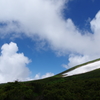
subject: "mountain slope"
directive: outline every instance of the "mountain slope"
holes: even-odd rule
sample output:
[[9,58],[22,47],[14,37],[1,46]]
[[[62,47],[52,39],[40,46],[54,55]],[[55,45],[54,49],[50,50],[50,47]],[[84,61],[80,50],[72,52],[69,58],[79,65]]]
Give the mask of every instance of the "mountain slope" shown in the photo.
[[84,64],[73,67],[75,68],[69,69],[70,71],[66,71],[52,77],[44,79],[34,81],[24,82],[19,82],[17,81],[4,84],[1,84],[0,87],[0,100],[100,100],[100,70],[99,68],[89,72],[77,75],[70,76],[66,77],[58,77],[67,72],[73,71],[72,70],[72,69],[76,69],[79,66],[86,65],[90,63],[95,63],[93,62],[99,61],[99,59],[97,60],[93,60],[95,61],[88,62]]

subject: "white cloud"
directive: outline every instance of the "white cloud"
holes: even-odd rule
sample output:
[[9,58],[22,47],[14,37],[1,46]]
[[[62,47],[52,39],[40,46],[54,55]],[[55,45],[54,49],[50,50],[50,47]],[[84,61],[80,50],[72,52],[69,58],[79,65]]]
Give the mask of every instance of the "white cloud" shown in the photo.
[[[25,0],[0,0],[0,22],[7,23],[4,28],[0,28],[0,33],[3,37],[4,36],[7,34],[12,33],[11,35],[15,37],[20,35],[20,33],[24,33],[31,38],[33,38],[35,34],[36,35],[40,38],[39,39],[44,41],[44,40],[48,41],[49,44],[52,49],[60,54],[66,55],[67,54],[74,54],[74,57],[69,57],[69,64],[66,66],[72,66],[83,62],[89,60],[94,59],[100,56],[100,44],[99,46],[100,40],[100,33],[99,35],[100,29],[100,10],[96,15],[96,16],[90,23],[93,34],[89,33],[88,31],[84,32],[83,30],[78,29],[74,23],[70,18],[66,20],[64,19],[63,18],[63,14],[62,10],[64,7],[65,2],[71,1],[69,0]],[[78,52],[78,55],[82,55],[81,57],[79,56],[78,58],[77,54]],[[16,32],[16,36],[14,32],[14,30]],[[81,33],[85,32],[84,33],[84,34]],[[88,60],[87,57],[86,56],[88,56]],[[76,53],[76,58],[75,56]]]
[[100,22],[99,24],[100,18],[100,11],[99,11],[96,16],[91,22],[91,29],[92,29],[94,33],[98,33],[100,30],[100,25],[99,27]]
[[12,42],[8,44],[4,44],[1,48],[0,63],[0,83],[9,82],[9,81],[13,81],[17,80],[17,79],[22,81],[27,80],[28,77],[30,73],[29,69],[25,66],[30,63],[30,60],[26,57],[25,57],[23,53],[17,53],[18,49],[17,44]]
[[[81,35],[73,23],[71,19],[63,20],[62,16],[61,15],[61,10],[63,9],[64,1],[64,0],[60,1],[62,0],[28,0],[30,1],[24,0],[16,0],[18,1],[12,0],[8,0],[6,3],[6,0],[1,0],[0,5],[1,3],[1,9],[3,9],[3,13],[2,11],[0,12],[1,14],[0,18],[1,22],[4,21],[6,22],[7,21],[9,22],[6,28],[8,28],[4,30],[15,31],[18,33],[22,28],[22,32],[23,30],[28,36],[32,37],[36,34],[42,39],[46,39],[49,43],[53,49],[63,51],[68,51],[72,50],[73,51],[82,52],[83,50],[81,47],[84,48],[81,44],[82,42],[84,45],[84,41],[88,41],[87,42],[90,40],[89,37],[87,37],[81,36]],[[9,24],[10,22],[11,24],[13,20],[17,22],[19,24],[18,29],[16,27],[18,26],[12,28],[13,25]],[[79,51],[78,48],[77,50],[78,46],[80,46],[80,47]],[[14,23],[14,27],[16,24],[16,23]],[[73,42],[74,44],[72,48],[72,46]],[[78,42],[79,40],[81,42]],[[19,27],[20,25],[20,29]],[[7,33],[9,33],[8,31]],[[78,41],[76,41],[77,39]]]
[[[81,48],[85,51],[83,52],[81,52],[79,53],[83,55],[77,55],[77,54],[73,56],[74,55],[69,56],[69,62],[66,66],[66,64],[63,64],[63,67],[68,68],[72,67],[76,65],[84,63],[90,60],[92,60],[100,57],[100,44],[99,46],[100,40],[100,10],[96,15],[94,19],[93,20],[92,19],[90,23],[91,27],[92,32],[93,30],[93,35],[89,38],[91,38],[90,41],[84,41],[84,43],[80,45],[84,46],[82,45],[87,44],[89,44],[83,48],[83,47]],[[77,40],[78,42],[83,43],[81,42]],[[77,48],[80,49],[80,47]]]
[[55,75],[52,73],[46,73],[46,74],[41,77],[43,78],[45,78],[50,77]]
[[[42,35],[43,37],[43,33],[45,36],[45,32],[51,30],[55,24],[56,23],[59,23],[59,17],[58,15],[60,11],[63,8],[61,8],[63,4],[64,0],[60,1],[62,0],[27,0],[29,1],[25,0],[0,0],[0,21],[3,22],[7,22],[11,23],[12,21],[16,21],[20,26],[22,29],[23,32],[24,30],[27,34],[29,36],[34,34],[37,33],[41,36]],[[19,30],[19,26],[17,30],[16,28],[16,31]],[[10,24],[6,25],[9,26],[9,25]],[[52,23],[53,21],[54,23]],[[33,34],[30,34],[31,33]]]
[[61,65],[66,68],[67,68],[67,69],[75,66],[89,61],[89,60],[92,60],[92,58],[90,59],[89,56],[83,55],[85,56],[77,55],[70,55],[69,59],[69,63],[67,65],[65,64]]
[[51,73],[47,73],[44,75],[40,76],[40,73],[35,75],[34,80],[42,79],[45,78],[49,77],[54,76],[54,74],[50,72]]
[[[40,73],[39,73],[35,75],[34,80],[42,79],[40,77]],[[32,80],[33,80],[33,79],[32,78]]]

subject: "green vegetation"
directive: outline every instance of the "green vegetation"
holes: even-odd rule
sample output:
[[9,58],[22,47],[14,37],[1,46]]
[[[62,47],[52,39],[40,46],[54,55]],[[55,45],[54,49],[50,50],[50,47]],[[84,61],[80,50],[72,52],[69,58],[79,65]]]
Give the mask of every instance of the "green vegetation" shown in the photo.
[[[55,76],[48,78],[34,81],[24,82],[18,82],[18,81],[6,83],[7,84],[0,84],[0,100],[100,100],[100,69],[96,69],[96,70],[86,73],[78,75],[71,76],[67,77],[59,77]],[[59,76],[61,75],[60,73]]]

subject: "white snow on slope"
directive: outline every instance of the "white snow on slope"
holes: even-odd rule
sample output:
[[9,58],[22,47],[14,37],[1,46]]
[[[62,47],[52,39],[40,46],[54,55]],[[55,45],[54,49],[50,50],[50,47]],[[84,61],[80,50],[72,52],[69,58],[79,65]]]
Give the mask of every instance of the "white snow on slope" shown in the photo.
[[64,73],[63,76],[64,77],[75,75],[85,73],[96,69],[100,68],[100,61],[97,61],[86,65],[84,65],[71,71]]

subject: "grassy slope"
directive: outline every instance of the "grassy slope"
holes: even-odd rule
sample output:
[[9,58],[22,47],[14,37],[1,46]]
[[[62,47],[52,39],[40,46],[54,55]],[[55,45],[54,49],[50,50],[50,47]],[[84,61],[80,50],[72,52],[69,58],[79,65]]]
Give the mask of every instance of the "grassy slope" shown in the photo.
[[[63,78],[61,77],[52,77],[35,81],[23,82],[13,82],[5,84],[1,84],[0,87],[0,100],[100,100],[100,69],[96,69],[96,70],[86,73],[78,75],[71,76]],[[69,71],[86,64],[94,62],[100,60],[100,59],[96,59],[96,60],[88,62],[84,64],[78,65],[80,66],[76,66],[72,69],[69,69]],[[59,75],[66,72],[67,71],[60,73]]]

